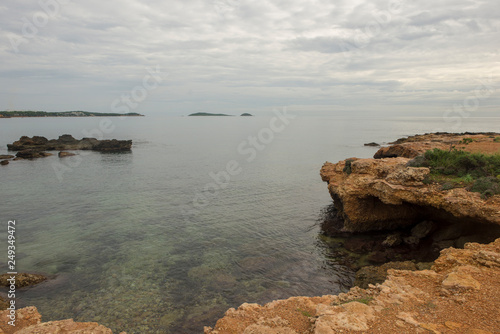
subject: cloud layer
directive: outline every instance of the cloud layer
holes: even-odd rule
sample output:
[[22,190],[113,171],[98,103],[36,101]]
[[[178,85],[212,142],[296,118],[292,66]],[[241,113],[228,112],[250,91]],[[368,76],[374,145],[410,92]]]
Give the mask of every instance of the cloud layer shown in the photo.
[[302,0],[196,0],[174,1],[115,0],[78,2],[71,0],[5,0],[1,6],[0,37],[3,41],[0,47],[1,109],[72,110],[110,111],[114,101],[138,91],[150,69],[160,66],[162,79],[161,85],[136,101],[131,111],[146,113],[161,112],[176,115],[199,111],[236,113],[249,111],[257,114],[270,112],[273,107],[287,106],[298,113],[323,113],[356,112],[414,114],[422,112],[437,116],[454,105],[461,105],[478,114],[498,116],[500,72],[499,54],[500,28],[500,8],[494,0],[395,1],[367,0],[346,1]]

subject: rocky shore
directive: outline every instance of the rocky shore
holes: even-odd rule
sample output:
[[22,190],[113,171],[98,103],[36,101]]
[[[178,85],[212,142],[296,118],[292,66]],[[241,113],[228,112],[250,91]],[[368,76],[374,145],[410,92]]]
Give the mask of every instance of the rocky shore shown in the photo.
[[[254,333],[313,333],[317,334],[344,333],[498,333],[500,326],[498,314],[500,299],[498,288],[500,281],[500,204],[495,176],[481,177],[475,169],[495,174],[500,172],[483,163],[482,156],[464,157],[465,163],[472,162],[467,174],[458,176],[432,167],[419,166],[426,151],[437,149],[441,152],[500,153],[500,133],[469,133],[459,134],[437,133],[402,138],[378,150],[373,159],[350,158],[335,164],[326,162],[321,171],[321,177],[327,184],[335,206],[323,223],[322,232],[337,244],[332,249],[332,256],[340,249],[363,256],[366,261],[379,265],[361,267],[356,276],[356,286],[347,293],[335,296],[309,297],[297,297],[275,301],[266,305],[244,304],[237,309],[229,309],[213,328],[205,327],[205,334]],[[484,178],[492,180],[489,189],[479,191],[473,187]],[[422,261],[436,261],[432,263],[417,262]]]
[[386,333],[423,333],[490,334],[499,332],[500,322],[498,311],[500,304],[500,238],[488,245],[473,243],[466,244],[465,249],[445,249],[430,270],[415,271],[397,270],[389,270],[389,275],[385,283],[369,286],[367,290],[355,287],[347,293],[317,297],[294,297],[284,300],[278,300],[262,306],[255,304],[243,304],[237,309],[229,309],[223,318],[218,321],[214,328],[206,327],[205,334],[283,334]]

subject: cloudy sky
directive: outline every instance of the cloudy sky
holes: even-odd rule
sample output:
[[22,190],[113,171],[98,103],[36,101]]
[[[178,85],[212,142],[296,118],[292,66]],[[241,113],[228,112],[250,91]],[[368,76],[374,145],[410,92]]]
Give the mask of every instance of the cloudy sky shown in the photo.
[[119,111],[181,115],[197,111],[265,114],[274,108],[285,106],[298,113],[315,115],[357,113],[440,116],[447,112],[467,112],[475,115],[500,116],[500,7],[497,0],[418,0],[414,1],[356,0],[195,0],[173,1],[147,0],[3,0],[0,6],[0,110],[84,110],[104,112]]

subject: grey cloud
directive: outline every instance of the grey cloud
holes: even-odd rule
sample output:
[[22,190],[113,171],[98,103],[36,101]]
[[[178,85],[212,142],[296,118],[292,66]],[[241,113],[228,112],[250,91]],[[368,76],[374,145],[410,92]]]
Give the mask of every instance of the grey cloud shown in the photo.
[[[158,112],[165,110],[161,106],[166,102],[171,109],[188,111],[203,101],[210,101],[210,108],[242,108],[262,108],[280,103],[327,109],[327,105],[335,102],[347,106],[368,106],[381,99],[395,105],[441,104],[453,101],[458,91],[469,92],[475,88],[476,81],[492,73],[495,82],[499,81],[498,55],[499,7],[493,0],[444,0],[400,1],[400,7],[391,7],[391,1],[377,0],[339,1],[317,0],[307,2],[295,0],[190,0],[174,2],[155,0],[106,1],[88,0],[84,2],[70,1],[31,38],[22,37],[23,19],[28,19],[41,10],[37,2],[6,0],[0,7],[0,37],[4,42],[0,47],[0,77],[4,78],[0,84],[0,92],[15,92],[17,108],[50,110],[64,105],[85,110],[87,105],[107,111],[110,101],[140,83],[148,67],[160,66],[165,77],[162,85],[144,106],[156,106]],[[24,38],[17,54],[10,45],[12,38]]]

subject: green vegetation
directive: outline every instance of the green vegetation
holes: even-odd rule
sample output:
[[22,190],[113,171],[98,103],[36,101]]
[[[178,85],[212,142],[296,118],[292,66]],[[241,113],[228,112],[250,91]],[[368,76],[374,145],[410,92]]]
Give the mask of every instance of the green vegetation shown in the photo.
[[468,145],[468,144],[473,142],[474,140],[471,138],[463,138],[459,143],[459,144],[463,144]]
[[296,310],[299,311],[303,316],[308,317],[313,317],[313,315],[307,311],[303,310],[299,308]]
[[343,172],[348,174],[349,176],[352,172],[352,168],[351,165],[354,160],[348,159],[346,160],[345,161],[345,167],[343,168]]
[[218,114],[202,112],[197,112],[199,113],[194,113],[187,116],[230,116],[232,115],[222,114]]
[[453,150],[447,151],[439,149],[434,149],[426,152],[422,155],[409,162],[409,166],[418,167],[429,167],[431,171],[429,178],[426,183],[435,182],[442,184],[442,190],[447,190],[458,187],[467,187],[468,190],[481,193],[484,199],[500,193],[500,155],[498,154],[490,155],[492,154],[473,153],[457,150]]
[[144,116],[137,113],[117,114],[119,113],[102,113],[82,111],[72,111],[56,112],[34,111],[0,111],[0,117],[6,118],[15,117],[105,117],[128,116]]
[[494,142],[500,142],[500,137],[496,137],[494,140]]

